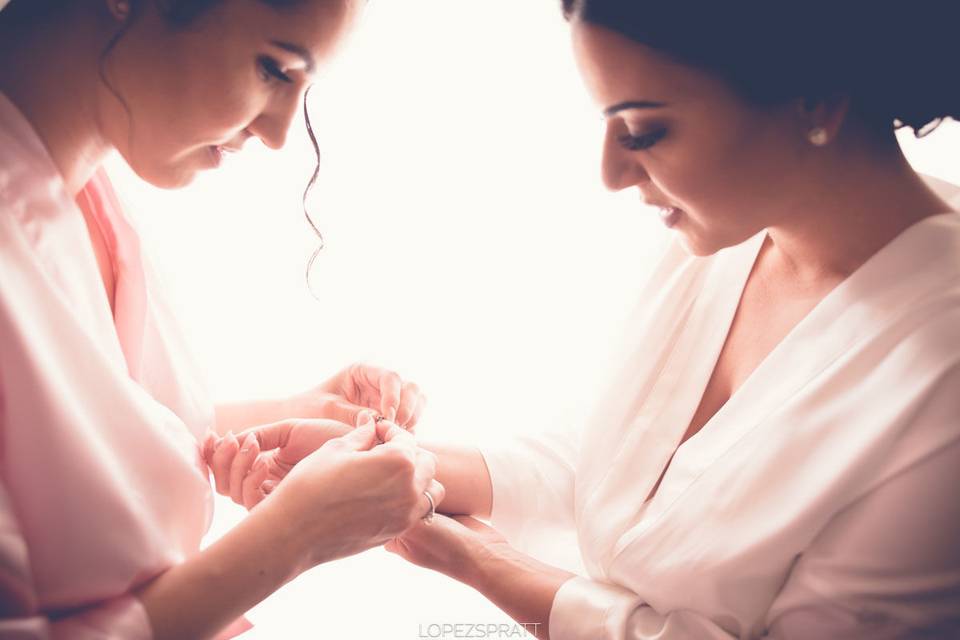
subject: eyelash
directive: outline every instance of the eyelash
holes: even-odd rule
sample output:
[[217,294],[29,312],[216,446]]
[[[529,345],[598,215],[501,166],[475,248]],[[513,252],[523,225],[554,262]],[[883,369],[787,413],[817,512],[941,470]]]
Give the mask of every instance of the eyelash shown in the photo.
[[257,62],[260,75],[262,80],[268,82],[275,79],[287,83],[291,83],[293,79],[282,71],[277,61],[267,56],[260,56]]
[[629,135],[623,135],[618,138],[619,144],[624,148],[630,151],[639,151],[649,149],[665,137],[667,130],[663,128],[637,136]]

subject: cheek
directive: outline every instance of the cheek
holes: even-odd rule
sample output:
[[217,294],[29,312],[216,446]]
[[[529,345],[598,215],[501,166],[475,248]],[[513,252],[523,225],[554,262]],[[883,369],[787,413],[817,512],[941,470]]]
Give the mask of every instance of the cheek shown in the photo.
[[131,72],[125,84],[124,93],[134,118],[133,129],[134,146],[153,150],[137,149],[142,153],[164,154],[171,157],[197,147],[221,142],[232,137],[250,123],[258,109],[257,101],[263,92],[251,63],[231,59],[223,52],[210,53],[184,49],[175,52],[166,59],[149,63],[150,74]]
[[704,144],[679,145],[650,168],[651,177],[660,189],[677,205],[697,217],[708,217],[711,210],[725,208],[739,190],[737,183],[741,181],[731,166],[731,150],[725,145],[710,144],[700,137]]
[[772,209],[771,204],[782,198],[783,170],[788,165],[781,147],[774,146],[750,133],[739,135],[720,135],[715,131],[704,130],[695,136],[692,132],[668,152],[664,150],[657,163],[650,168],[651,177],[670,202],[684,210],[686,215],[675,229],[688,252],[699,256],[710,255],[724,248],[742,243],[771,224],[768,213]]
[[719,130],[705,130],[695,135],[692,131],[685,140],[697,142],[693,144],[685,143],[683,149],[672,155],[662,168],[662,189],[697,218],[723,220],[725,224],[735,224],[740,221],[751,225],[765,208],[764,203],[777,192],[789,165],[782,142],[770,140],[768,134],[749,127],[732,128]]
[[166,105],[164,116],[167,121],[166,133],[170,144],[164,146],[175,151],[178,146],[184,152],[199,145],[207,145],[222,142],[231,138],[248,125],[258,111],[253,94],[255,88],[249,80],[237,73],[215,72],[204,69],[198,69],[183,78],[165,97]]

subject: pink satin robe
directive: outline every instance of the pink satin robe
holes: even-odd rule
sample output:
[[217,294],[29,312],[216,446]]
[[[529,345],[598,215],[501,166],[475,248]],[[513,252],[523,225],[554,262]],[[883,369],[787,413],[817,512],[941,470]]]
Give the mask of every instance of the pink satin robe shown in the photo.
[[[0,637],[94,639],[117,638],[145,640],[152,636],[144,609],[130,591],[157,574],[196,553],[212,518],[212,492],[197,442],[213,425],[214,411],[150,271],[141,258],[137,234],[123,214],[104,172],[97,173],[76,200],[68,192],[55,166],[27,119],[0,93]],[[79,203],[93,214],[109,249],[116,282],[114,315],[111,311]]]

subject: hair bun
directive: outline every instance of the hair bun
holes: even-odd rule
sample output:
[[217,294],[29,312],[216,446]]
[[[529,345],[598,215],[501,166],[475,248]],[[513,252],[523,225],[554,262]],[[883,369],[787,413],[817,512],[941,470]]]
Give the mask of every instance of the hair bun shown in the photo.
[[801,97],[822,97],[838,93],[849,94],[858,113],[878,127],[910,126],[920,135],[930,131],[943,117],[960,117],[960,76],[954,68],[960,54],[960,0],[728,0],[561,0],[565,17],[607,27],[684,63],[711,71],[728,81],[748,99],[760,103],[774,103]]

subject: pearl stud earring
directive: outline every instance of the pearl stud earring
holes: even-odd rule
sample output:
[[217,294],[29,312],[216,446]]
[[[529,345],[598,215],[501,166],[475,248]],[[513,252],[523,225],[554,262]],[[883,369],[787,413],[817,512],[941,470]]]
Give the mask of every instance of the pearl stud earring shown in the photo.
[[817,147],[826,145],[829,140],[828,132],[822,127],[816,127],[809,132],[808,137],[809,141]]

